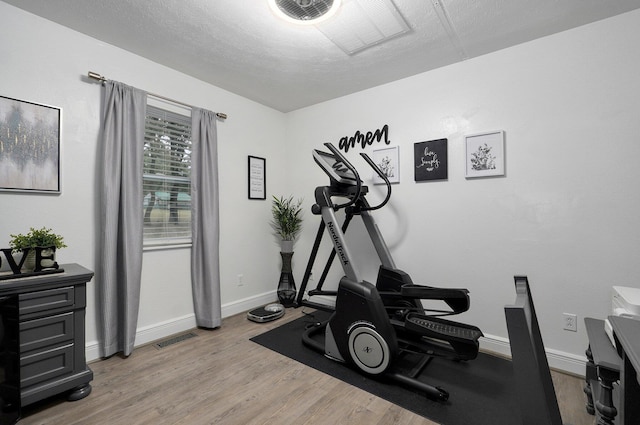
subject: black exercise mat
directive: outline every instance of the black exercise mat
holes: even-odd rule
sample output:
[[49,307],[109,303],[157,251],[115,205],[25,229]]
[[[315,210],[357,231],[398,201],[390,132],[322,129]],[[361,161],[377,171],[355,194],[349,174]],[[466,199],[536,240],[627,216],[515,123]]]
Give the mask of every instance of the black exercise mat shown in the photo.
[[421,380],[430,385],[441,387],[450,393],[448,402],[439,402],[431,400],[420,394],[394,383],[381,381],[365,376],[356,370],[327,358],[302,344],[301,337],[306,327],[327,317],[325,312],[315,312],[313,316],[302,317],[251,339],[254,342],[389,401],[424,417],[444,425],[508,425],[521,423],[518,410],[511,361],[481,353],[474,360],[466,362],[456,362],[444,359],[434,359],[422,373]]

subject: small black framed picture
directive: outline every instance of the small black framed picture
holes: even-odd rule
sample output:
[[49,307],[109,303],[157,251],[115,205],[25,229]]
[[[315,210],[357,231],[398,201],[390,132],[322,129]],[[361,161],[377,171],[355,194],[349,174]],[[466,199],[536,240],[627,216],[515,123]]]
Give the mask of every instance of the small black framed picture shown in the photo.
[[414,143],[414,170],[416,182],[436,180],[446,180],[448,176],[447,143],[447,138]]
[[264,158],[253,156],[248,156],[248,199],[265,200],[266,198],[266,159]]

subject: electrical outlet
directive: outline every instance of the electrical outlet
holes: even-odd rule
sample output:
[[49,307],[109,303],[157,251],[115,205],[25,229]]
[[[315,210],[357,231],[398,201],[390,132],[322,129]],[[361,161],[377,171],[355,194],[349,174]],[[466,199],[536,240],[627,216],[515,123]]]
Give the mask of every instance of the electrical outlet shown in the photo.
[[577,332],[577,316],[574,314],[567,313],[563,313],[563,321],[564,325],[562,329],[570,331]]
[[238,274],[237,277],[237,285],[239,286],[243,286],[243,274]]

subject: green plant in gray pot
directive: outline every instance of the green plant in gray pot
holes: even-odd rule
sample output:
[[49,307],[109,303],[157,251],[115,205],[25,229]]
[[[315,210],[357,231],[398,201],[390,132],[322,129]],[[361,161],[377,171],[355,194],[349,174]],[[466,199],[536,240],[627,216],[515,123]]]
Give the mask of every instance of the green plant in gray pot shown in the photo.
[[282,266],[280,278],[277,291],[279,302],[286,307],[293,306],[296,295],[296,288],[292,272],[291,264],[293,253],[293,245],[295,240],[302,228],[302,200],[294,201],[292,196],[286,198],[273,196],[272,201],[272,220],[271,224],[281,241],[281,248]]
[[22,252],[27,249],[29,249],[23,268],[28,271],[33,271],[36,267],[36,248],[40,248],[43,258],[41,266],[46,267],[52,267],[55,263],[55,250],[67,247],[62,236],[54,233],[51,229],[44,227],[37,229],[31,227],[29,231],[25,234],[10,234],[11,239],[9,243],[10,247],[14,253]]
[[294,201],[293,197],[286,198],[273,196],[272,205],[272,217],[273,215],[272,226],[275,231],[276,235],[280,238],[282,243],[281,247],[282,252],[292,252],[294,242],[302,228],[302,200]]

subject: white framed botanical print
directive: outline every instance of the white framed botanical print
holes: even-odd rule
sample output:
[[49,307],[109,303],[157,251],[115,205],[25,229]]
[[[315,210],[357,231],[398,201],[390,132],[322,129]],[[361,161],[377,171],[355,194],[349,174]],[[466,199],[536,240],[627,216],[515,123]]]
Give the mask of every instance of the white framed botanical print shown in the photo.
[[[390,183],[400,183],[399,162],[399,146],[393,146],[373,150],[373,156],[372,160],[385,175],[388,179]],[[384,180],[375,172],[373,174],[373,184],[385,184]]]
[[465,177],[470,178],[499,176],[505,176],[505,153],[504,130],[474,134],[465,136]]

